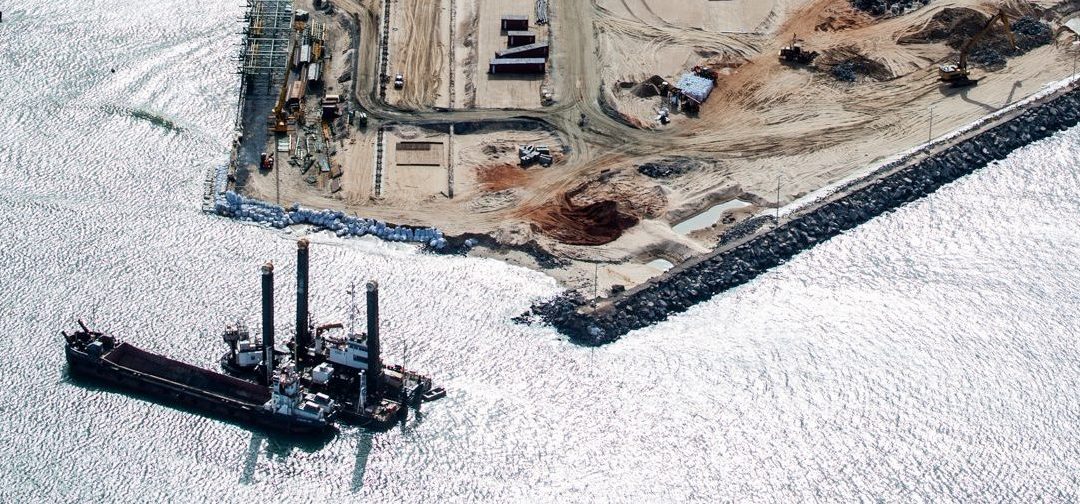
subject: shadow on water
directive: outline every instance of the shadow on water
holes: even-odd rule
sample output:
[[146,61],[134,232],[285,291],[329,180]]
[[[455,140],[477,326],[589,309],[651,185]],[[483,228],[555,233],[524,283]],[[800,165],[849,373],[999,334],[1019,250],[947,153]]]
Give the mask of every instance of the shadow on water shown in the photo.
[[183,128],[174,122],[163,116],[146,110],[113,105],[103,105],[102,110],[109,114],[125,116],[144,121],[154,126],[171,133],[179,133],[183,132]]
[[373,434],[365,431],[359,431],[357,438],[357,445],[355,463],[350,488],[353,493],[360,491],[363,487],[363,481],[369,456],[372,450],[373,442]]
[[243,468],[239,482],[246,485],[251,483],[256,469],[259,456],[259,450],[262,443],[266,437],[254,431],[247,449]]
[[339,433],[336,428],[324,433],[305,436],[291,434],[274,431],[235,421],[229,418],[187,407],[171,400],[154,395],[130,390],[71,373],[69,368],[65,365],[63,369],[63,381],[79,387],[89,391],[114,393],[147,402],[168,407],[174,410],[210,418],[249,431],[255,436],[268,441],[267,450],[274,456],[285,456],[293,450],[298,449],[308,453],[313,453],[322,449]]

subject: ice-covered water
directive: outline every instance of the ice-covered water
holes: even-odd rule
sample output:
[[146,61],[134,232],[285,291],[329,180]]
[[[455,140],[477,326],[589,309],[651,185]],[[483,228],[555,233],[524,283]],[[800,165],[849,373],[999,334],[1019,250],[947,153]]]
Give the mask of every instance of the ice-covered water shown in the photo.
[[324,447],[275,442],[244,428],[71,382],[65,371],[59,334],[78,315],[152,350],[210,366],[223,350],[215,331],[229,318],[257,318],[257,265],[270,258],[278,264],[278,319],[283,330],[292,318],[293,236],[201,214],[200,201],[204,170],[226,160],[236,94],[231,72],[240,2],[196,1],[129,2],[123,1],[52,2],[16,0],[1,7],[0,56],[7,67],[0,78],[0,217],[0,325],[0,501],[356,501],[668,501],[701,500],[1074,501],[1080,498],[1080,322],[1080,180],[1074,163],[1080,153],[1080,130],[1065,132],[801,255],[758,279],[659,325],[598,349],[576,348],[548,329],[513,325],[509,320],[537,297],[557,292],[553,280],[494,261],[429,257],[398,245],[318,236],[313,251],[313,305],[322,320],[342,317],[347,282],[372,276],[382,281],[388,351],[395,362],[408,342],[408,365],[436,376],[451,392],[403,429],[372,435],[349,429]]

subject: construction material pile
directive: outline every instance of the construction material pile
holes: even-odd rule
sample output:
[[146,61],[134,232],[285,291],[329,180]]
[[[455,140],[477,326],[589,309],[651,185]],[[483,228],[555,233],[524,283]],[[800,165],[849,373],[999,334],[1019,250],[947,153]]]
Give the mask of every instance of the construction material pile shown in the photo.
[[1031,16],[1023,16],[1016,20],[1012,25],[1012,30],[1015,36],[1019,55],[1025,53],[1032,49],[1049,44],[1053,41],[1053,31],[1047,24]]
[[875,16],[881,16],[888,15],[893,16],[902,14],[922,7],[928,4],[930,0],[851,0],[851,5],[855,8]]
[[247,221],[262,223],[272,227],[281,229],[291,225],[310,225],[334,232],[338,237],[373,235],[387,241],[420,242],[437,249],[444,247],[447,244],[442,232],[436,228],[415,228],[400,226],[391,226],[379,220],[361,218],[348,215],[340,211],[307,209],[296,204],[287,209],[253,198],[248,198],[231,191],[226,191],[215,203],[215,211],[221,215]]
[[548,24],[549,20],[548,15],[548,0],[536,0],[536,9],[537,25],[544,25]]
[[683,95],[699,103],[703,103],[711,93],[716,84],[714,80],[691,73],[684,73],[676,85]]
[[[976,65],[991,70],[1003,68],[1007,58],[1023,54],[1035,48],[1050,44],[1053,40],[1053,31],[1047,24],[1031,16],[1023,16],[1010,23],[1016,42],[1015,49],[1002,26],[995,26],[970,51],[969,60]],[[956,50],[960,50],[968,41],[982,30],[990,18],[980,12],[969,8],[946,8],[937,13],[922,28],[898,38],[898,43],[903,44],[936,43],[941,42]]]
[[519,158],[521,166],[525,167],[537,163],[544,167],[549,167],[553,163],[554,159],[549,148],[546,146],[523,145],[518,147]]
[[575,205],[569,196],[564,194],[556,203],[531,212],[530,217],[538,226],[544,234],[562,243],[574,245],[589,245],[593,246],[607,244],[619,238],[625,230],[631,228],[639,222],[638,218],[622,211],[618,203],[610,200],[600,201],[583,206]]
[[895,77],[883,63],[869,58],[864,55],[854,46],[844,46],[827,50],[818,60],[817,64],[818,68],[828,71],[833,77],[842,82],[855,82],[860,76],[879,81],[889,80]]
[[670,178],[682,175],[702,166],[702,161],[684,157],[673,157],[650,162],[643,163],[636,168],[638,172],[650,178]]

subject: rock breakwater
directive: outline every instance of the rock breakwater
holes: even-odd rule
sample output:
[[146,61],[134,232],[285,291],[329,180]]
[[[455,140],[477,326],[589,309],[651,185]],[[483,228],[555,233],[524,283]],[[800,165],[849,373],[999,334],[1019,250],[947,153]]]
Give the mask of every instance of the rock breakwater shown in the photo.
[[978,122],[985,130],[948,138],[952,143],[928,157],[900,160],[875,171],[877,177],[867,182],[850,184],[829,196],[792,214],[782,224],[733,246],[721,244],[717,251],[700,260],[682,265],[655,279],[586,313],[581,309],[588,303],[579,293],[570,292],[533,306],[519,321],[544,320],[580,344],[599,345],[613,341],[630,331],[662,321],[726,290],[744,283],[815,245],[906,203],[916,200],[994,161],[1003,159],[1015,149],[1076,125],[1080,119],[1080,91],[1070,90],[1025,106],[1020,113],[986,128],[988,119]]

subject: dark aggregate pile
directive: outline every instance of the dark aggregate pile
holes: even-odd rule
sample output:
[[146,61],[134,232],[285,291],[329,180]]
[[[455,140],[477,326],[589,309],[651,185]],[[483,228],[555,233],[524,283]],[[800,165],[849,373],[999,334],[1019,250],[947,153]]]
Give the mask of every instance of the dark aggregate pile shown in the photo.
[[652,162],[643,163],[637,167],[638,172],[646,176],[653,178],[669,178],[679,176],[698,168],[702,165],[702,161],[684,157],[674,157],[659,160]]
[[1004,67],[1008,57],[1018,56],[1038,47],[1049,44],[1053,41],[1053,32],[1048,25],[1030,16],[1024,16],[1011,23],[1016,43],[1014,48],[1003,31],[995,32],[979,42],[969,54],[969,60],[974,63],[990,70],[996,70]]
[[1018,49],[1018,54],[1023,54],[1035,48],[1050,44],[1054,40],[1053,32],[1050,26],[1043,22],[1031,16],[1024,16],[1015,20],[1012,24],[1012,30],[1015,36]]
[[890,15],[899,15],[905,12],[922,7],[928,4],[930,0],[851,0],[852,6],[857,9],[868,13],[875,16]]
[[760,216],[750,218],[739,222],[727,230],[719,237],[717,245],[719,247],[746,237],[755,233],[762,227],[776,220],[771,216],[760,215]]
[[863,77],[879,81],[889,80],[895,77],[883,63],[869,58],[859,52],[858,48],[852,46],[832,48],[825,51],[818,60],[818,67],[826,71],[834,78],[842,82],[854,82]]
[[535,240],[519,245],[507,245],[499,243],[495,238],[487,234],[475,233],[466,233],[456,236],[446,236],[446,246],[439,248],[425,245],[424,250],[431,253],[445,255],[465,255],[474,247],[479,245],[494,249],[509,249],[523,252],[531,256],[541,268],[552,269],[566,266],[569,262],[554,255],[542,247]]
[[842,82],[855,82],[857,77],[855,63],[849,60],[834,66],[830,72],[833,77]]
[[999,69],[1004,67],[1006,63],[1006,57],[992,47],[986,46],[978,46],[968,54],[968,60],[973,63],[987,69]]
[[576,312],[585,301],[579,294],[571,293],[534,305],[530,311],[516,319],[520,321],[544,320],[580,344],[598,345],[614,341],[628,332],[663,320],[719,293],[748,281],[793,257],[798,253],[886,212],[918,199],[955,180],[993,161],[1002,159],[1015,149],[1077,124],[1080,119],[1080,91],[1073,90],[1049,102],[1027,110],[1007,123],[995,127],[945,149],[937,156],[920,161],[840,199],[823,205],[796,217],[770,232],[673,274],[661,277],[630,296],[616,300],[611,308],[586,316]]

